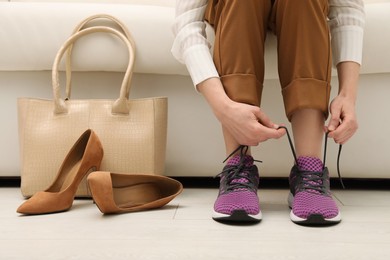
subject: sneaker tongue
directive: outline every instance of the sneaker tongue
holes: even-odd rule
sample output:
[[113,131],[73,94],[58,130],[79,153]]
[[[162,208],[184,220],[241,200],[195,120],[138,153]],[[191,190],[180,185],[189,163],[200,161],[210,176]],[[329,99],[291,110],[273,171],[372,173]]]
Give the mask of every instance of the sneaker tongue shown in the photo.
[[[239,164],[241,160],[241,156],[240,155],[236,155],[232,157],[227,161],[227,165],[231,166],[233,165],[237,165]],[[248,167],[252,166],[254,161],[253,157],[249,155],[245,155],[244,158],[244,164],[247,168]]]
[[[240,155],[236,155],[234,156],[228,160],[227,165],[230,166],[236,165],[240,164],[241,158],[241,156]],[[244,164],[246,167],[250,167],[252,166],[254,161],[252,156],[248,155],[245,155],[244,158]],[[249,182],[248,179],[244,178],[238,178],[240,179],[235,179],[230,183],[247,183]],[[241,174],[245,176],[249,175],[248,174],[248,172],[242,172]]]
[[[298,166],[300,170],[304,171],[313,172],[321,172],[323,169],[323,165],[322,161],[318,158],[312,157],[304,157],[302,156],[297,159]],[[305,178],[307,182],[308,183],[314,186],[317,186],[322,185],[322,181],[319,182],[309,181]],[[311,190],[312,192],[320,194],[318,193],[321,193],[315,190]]]
[[298,166],[300,170],[307,171],[313,171],[317,172],[322,171],[323,167],[323,165],[322,161],[318,158],[312,157],[308,157],[302,156],[297,159]]

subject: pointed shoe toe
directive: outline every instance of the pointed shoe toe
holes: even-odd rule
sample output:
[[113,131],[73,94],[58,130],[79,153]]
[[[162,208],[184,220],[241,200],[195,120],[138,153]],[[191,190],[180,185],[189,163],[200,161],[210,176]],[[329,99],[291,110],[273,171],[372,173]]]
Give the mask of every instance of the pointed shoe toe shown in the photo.
[[16,209],[18,213],[29,215],[55,213],[65,211],[71,208],[78,187],[81,181],[88,173],[99,169],[103,155],[103,149],[99,139],[95,133],[90,128],[83,133],[70,150],[62,164],[53,183],[46,190],[35,193],[35,194]]
[[183,191],[183,187],[181,183],[168,177],[158,175],[140,174],[134,174],[114,173],[98,171],[90,174],[87,179],[93,198],[97,206],[102,213],[107,214],[133,212],[154,209],[162,207],[167,204]]
[[58,193],[44,192],[42,191],[37,193],[18,207],[17,212],[21,214],[30,215],[44,214],[61,212],[66,211],[72,206],[73,201],[73,197],[70,195],[64,197],[64,193]]

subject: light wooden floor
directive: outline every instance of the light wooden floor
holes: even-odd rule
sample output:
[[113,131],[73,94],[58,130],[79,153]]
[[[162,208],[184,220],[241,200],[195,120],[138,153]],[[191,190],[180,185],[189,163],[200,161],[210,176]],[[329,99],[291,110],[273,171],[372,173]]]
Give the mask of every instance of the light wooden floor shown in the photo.
[[163,209],[151,211],[109,216],[102,215],[90,200],[76,200],[70,211],[58,214],[34,216],[20,216],[14,211],[23,201],[18,188],[0,188],[0,259],[122,259],[238,259],[338,259],[365,260],[390,259],[390,191],[375,191],[335,190],[334,194],[338,201],[343,215],[343,220],[339,225],[325,228],[312,228],[295,225],[289,219],[289,210],[286,202],[287,190],[259,190],[264,220],[259,224],[250,226],[233,226],[225,225],[212,221],[210,214],[218,189],[185,189],[183,193]]

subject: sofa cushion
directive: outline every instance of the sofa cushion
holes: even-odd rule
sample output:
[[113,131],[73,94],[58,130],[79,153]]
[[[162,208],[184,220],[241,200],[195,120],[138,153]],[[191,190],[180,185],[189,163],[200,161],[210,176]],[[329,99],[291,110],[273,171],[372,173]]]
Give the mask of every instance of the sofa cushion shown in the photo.
[[[137,56],[135,68],[135,72],[165,74],[187,74],[185,67],[174,59],[170,51],[173,40],[173,35],[171,29],[174,17],[174,8],[163,6],[119,4],[70,3],[18,2],[0,2],[0,71],[21,71],[50,70],[56,53],[78,23],[88,16],[99,13],[108,13],[120,19],[127,25],[135,40],[137,48]],[[120,48],[120,41],[115,41],[105,35],[97,34],[85,38],[75,49],[74,71],[124,71],[127,59],[123,54],[123,49]]]
[[[81,0],[83,1],[77,0],[38,0],[40,1],[32,0],[9,0],[11,2],[64,2],[71,3],[69,2],[84,3],[104,3],[113,4],[117,3],[122,4],[138,4],[147,5],[166,6],[174,6],[175,4],[175,0]],[[3,0],[7,2],[8,0],[7,0]]]
[[[170,53],[173,40],[173,36],[171,28],[174,18],[174,0],[118,0],[106,1],[90,0],[81,2],[76,0],[66,1],[53,0],[44,2],[39,2],[28,0],[20,0],[8,2],[0,2],[0,71],[19,71],[50,70],[56,52],[78,23],[87,16],[98,13],[107,13],[116,16],[126,24],[133,35],[137,46],[137,57],[135,67],[135,72],[144,73],[188,75],[185,66],[177,62]],[[366,0],[366,22],[364,44],[362,74],[375,73],[390,73],[390,58],[387,50],[390,40],[390,36],[387,32],[387,26],[390,22],[390,0]],[[117,42],[101,35],[95,35],[86,39],[75,50],[74,71],[124,71],[127,60]],[[266,43],[266,57],[267,69],[265,79],[277,78],[276,49],[276,39],[271,34]],[[117,3],[108,5],[106,3]]]

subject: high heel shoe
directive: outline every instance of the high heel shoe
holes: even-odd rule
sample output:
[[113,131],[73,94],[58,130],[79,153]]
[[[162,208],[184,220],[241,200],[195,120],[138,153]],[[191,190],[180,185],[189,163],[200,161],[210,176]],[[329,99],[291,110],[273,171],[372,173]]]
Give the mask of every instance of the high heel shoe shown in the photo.
[[132,212],[144,210],[148,210],[162,207],[168,203],[183,191],[183,187],[180,182],[165,176],[140,174],[126,174],[98,171],[90,174],[87,179],[88,184],[95,202],[100,211],[106,214]]
[[35,214],[43,214],[60,212],[65,211],[71,208],[78,187],[82,179],[89,173],[99,169],[103,156],[103,149],[99,139],[93,130],[89,129],[83,133],[70,150],[62,164],[53,183],[44,191],[38,192],[20,206],[17,210],[18,213],[30,215]]

